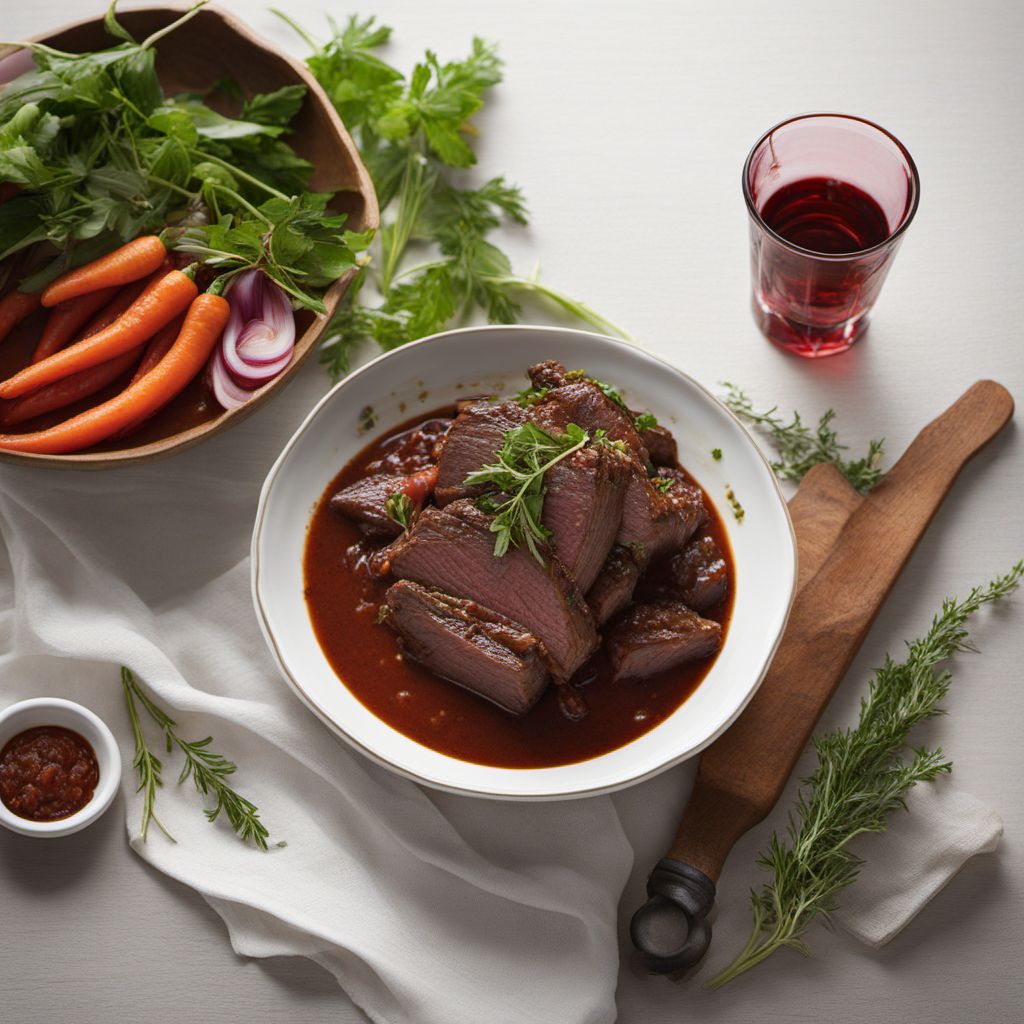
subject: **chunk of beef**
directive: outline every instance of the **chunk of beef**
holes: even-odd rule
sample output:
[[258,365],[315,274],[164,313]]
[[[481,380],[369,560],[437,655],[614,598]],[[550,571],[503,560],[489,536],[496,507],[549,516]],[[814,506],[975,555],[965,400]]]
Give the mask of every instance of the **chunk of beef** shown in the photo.
[[459,500],[442,509],[426,508],[411,531],[391,546],[390,558],[392,574],[478,603],[519,624],[543,642],[547,650],[552,674],[559,680],[568,679],[597,646],[598,640],[594,623],[581,592],[560,562],[545,549],[545,565],[541,565],[526,547],[511,547],[503,557],[494,556],[494,534],[490,532],[491,517],[478,510],[471,501]]
[[672,433],[662,425],[656,425],[640,432],[640,438],[647,449],[652,463],[657,466],[675,466],[678,461],[678,450],[676,441]]
[[436,461],[433,452],[452,424],[452,418],[435,418],[426,421],[411,429],[390,438],[379,447],[377,455],[365,468],[368,475],[377,473],[408,474],[427,468]]
[[615,680],[626,678],[644,678],[688,661],[705,658],[716,652],[721,644],[721,627],[719,623],[701,617],[680,602],[635,605],[615,622],[607,634],[607,645]]
[[556,464],[545,475],[545,495],[541,522],[552,532],[552,545],[556,556],[575,579],[580,590],[586,592],[594,581],[619,531],[626,482],[630,468],[629,458],[611,447],[584,448]]
[[527,372],[533,387],[551,389],[561,387],[569,383],[566,367],[560,362],[556,360],[549,360],[530,366]]
[[[564,433],[567,425],[573,422],[591,433],[602,428],[611,440],[621,440],[644,466],[649,462],[649,455],[628,411],[607,397],[597,385],[586,379],[572,379],[552,389],[542,398],[528,408],[529,417],[543,429],[552,434]],[[553,379],[546,373],[533,377],[535,367],[530,369],[533,381]],[[551,364],[538,364],[546,368]]]
[[729,582],[727,565],[717,544],[710,535],[702,535],[688,544],[684,549],[673,557],[670,564],[672,575],[679,588],[678,595],[684,604],[699,612],[704,611],[720,601],[727,593]]
[[635,556],[643,569],[657,556],[677,550],[683,547],[706,516],[702,493],[699,488],[676,480],[665,493],[654,485],[640,465],[634,465],[627,485],[620,529],[617,539],[617,544],[633,546]]
[[441,507],[458,498],[473,496],[480,493],[481,488],[467,487],[464,482],[469,474],[494,461],[497,453],[502,446],[504,434],[522,424],[526,418],[524,410],[514,402],[501,402],[475,401],[464,406],[437,448],[439,474],[435,492],[435,500]]
[[548,675],[543,644],[536,638],[506,618],[471,601],[454,598],[408,581],[399,581],[389,589],[386,596],[387,622],[398,633],[404,653],[422,664],[432,672],[490,700],[511,714],[522,715],[534,705],[547,684]]
[[587,601],[597,625],[602,626],[626,607],[631,600],[641,571],[631,549],[627,547],[616,545],[611,550],[595,581],[587,592]]
[[437,467],[430,466],[425,469],[406,475],[375,474],[361,479],[334,494],[329,501],[329,506],[335,513],[360,523],[367,534],[382,537],[396,537],[404,528],[387,514],[386,503],[391,496],[402,492],[411,500],[413,512],[420,510],[432,491],[437,475]]

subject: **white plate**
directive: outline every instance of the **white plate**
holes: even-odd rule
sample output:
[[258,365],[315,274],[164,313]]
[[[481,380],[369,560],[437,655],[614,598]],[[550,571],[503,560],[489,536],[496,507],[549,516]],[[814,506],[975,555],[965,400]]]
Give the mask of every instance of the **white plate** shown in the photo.
[[[606,793],[641,781],[699,752],[733,721],[756,691],[783,633],[796,585],[795,539],[785,502],[770,468],[742,425],[718,400],[688,376],[635,346],[582,331],[548,327],[499,326],[464,329],[432,336],[377,358],[334,387],[307,417],[271,469],[262,491],[252,541],[252,585],[255,606],[265,637],[286,680],[321,719],[362,753],[412,779],[447,790],[505,799],[551,799]],[[615,384],[631,407],[649,409],[678,437],[681,463],[695,476],[718,507],[732,546],[736,571],[734,608],[726,642],[711,670],[692,696],[664,722],[624,747],[583,762],[540,769],[506,769],[468,763],[426,748],[377,719],[338,679],[316,641],[303,595],[303,550],[312,513],[328,482],[358,450],[402,421],[464,397],[486,393],[513,393],[524,387],[527,366],[551,358]],[[371,405],[378,421],[370,435],[359,434],[360,412]],[[741,524],[734,519],[725,495],[730,484],[746,512]],[[710,455],[715,447],[724,453],[719,462]]]

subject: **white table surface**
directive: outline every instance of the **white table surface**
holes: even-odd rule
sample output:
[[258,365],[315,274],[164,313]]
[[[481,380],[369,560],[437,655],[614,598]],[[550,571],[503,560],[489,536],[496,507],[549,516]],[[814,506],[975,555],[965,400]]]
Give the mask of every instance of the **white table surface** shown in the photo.
[[[1024,397],[1021,315],[1024,276],[1023,5],[1005,2],[737,2],[712,4],[645,1],[577,3],[380,0],[363,6],[397,28],[390,56],[405,66],[427,46],[456,57],[475,33],[500,42],[508,77],[481,118],[480,171],[505,174],[525,187],[532,213],[531,228],[507,232],[505,243],[523,272],[542,258],[545,279],[586,300],[702,381],[736,380],[761,400],[815,414],[834,404],[842,432],[855,446],[884,433],[891,457],[976,378],[993,376]],[[970,863],[904,933],[882,951],[868,951],[846,936],[814,928],[812,961],[787,951],[720,994],[642,974],[625,950],[618,997],[621,1021],[652,1024],[682,1021],[1019,1021],[1024,1003],[1020,951],[1024,938],[1024,802],[1020,797],[1024,695],[1020,671],[1023,599],[1013,608],[979,622],[976,634],[985,654],[958,659],[949,715],[922,734],[953,756],[957,783],[999,809],[1007,826],[1000,851]],[[147,868],[126,846],[121,800],[100,824],[71,839],[48,843],[0,834],[0,1018],[9,1022],[304,1021],[356,1022],[365,1019],[323,970],[304,959],[251,961],[233,954],[220,921],[197,894]],[[784,356],[760,339],[748,313],[747,232],[738,176],[748,147],[764,127],[808,108],[859,112],[891,128],[913,151],[923,179],[922,205],[885,288],[869,336],[851,354],[816,365]],[[1024,474],[1019,429],[1013,425],[967,469],[914,556],[829,712],[829,722],[850,720],[871,667],[922,630],[943,596],[991,578],[1023,554]],[[616,800],[638,856],[622,905],[624,923],[640,899],[646,873],[666,848],[693,773],[685,765]],[[749,922],[745,892],[759,880],[752,860],[769,833],[761,827],[737,845],[722,876],[714,951],[718,963],[744,939]],[[268,463],[328,382],[312,361],[284,395],[239,429],[264,432]],[[4,0],[1,35],[17,39],[99,11],[101,0]],[[302,46],[257,3],[225,4],[297,54]],[[287,11],[316,33],[324,6],[318,0],[290,0]],[[254,466],[253,496],[265,467]],[[230,456],[230,435],[217,441]]]

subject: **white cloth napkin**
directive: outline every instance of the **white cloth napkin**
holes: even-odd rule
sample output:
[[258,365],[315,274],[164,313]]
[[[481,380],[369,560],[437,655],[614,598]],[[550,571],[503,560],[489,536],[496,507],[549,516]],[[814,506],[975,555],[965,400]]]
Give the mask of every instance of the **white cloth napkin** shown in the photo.
[[[127,829],[134,851],[162,871],[201,892],[226,922],[236,951],[254,956],[304,954],[326,966],[373,1021],[397,1024],[597,1024],[615,1019],[614,991],[618,967],[617,902],[632,865],[632,850],[609,797],[529,806],[442,795],[400,779],[354,753],[312,717],[278,677],[251,613],[247,551],[258,489],[274,456],[324,383],[312,366],[283,395],[240,427],[165,461],[95,474],[0,466],[0,527],[10,564],[0,561],[0,662],[4,702],[47,693],[81,701],[105,718],[122,742],[125,792],[133,795],[132,744],[116,667],[126,663],[191,739],[213,734],[216,749],[238,763],[237,788],[257,803],[274,839],[288,844],[264,854],[242,844],[222,822],[206,823],[191,785],[174,786],[180,760],[169,755],[156,810],[177,844],[152,827],[146,844],[139,838],[140,797],[128,796]],[[902,894],[858,883],[858,903],[846,902],[845,923],[866,921],[860,936],[892,935],[971,853],[990,842],[972,827],[953,837],[946,807],[926,807],[877,840],[875,855]],[[144,722],[155,749],[159,735]]]
[[1004,829],[1001,816],[973,796],[958,791],[952,779],[940,779],[931,784],[914,786],[907,799],[907,813],[894,814],[885,833],[861,836],[850,844],[850,850],[865,861],[855,884],[844,892],[835,918],[843,928],[863,942],[877,949],[892,939],[941,890],[972,855],[994,852]]

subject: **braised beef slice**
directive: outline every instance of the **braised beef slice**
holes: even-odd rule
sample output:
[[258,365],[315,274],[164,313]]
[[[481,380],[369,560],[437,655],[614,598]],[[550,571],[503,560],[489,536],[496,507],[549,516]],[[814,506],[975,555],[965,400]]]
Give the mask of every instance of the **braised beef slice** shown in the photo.
[[594,581],[619,531],[626,482],[629,472],[629,458],[611,447],[584,448],[553,466],[545,476],[545,494],[542,517],[543,525],[552,531],[552,545],[556,556],[575,579],[580,590],[586,592]]
[[545,550],[545,565],[541,565],[526,547],[512,547],[500,558],[493,555],[495,536],[490,531],[491,517],[479,511],[471,501],[459,500],[442,509],[428,508],[419,516],[412,530],[390,547],[391,570],[394,575],[474,601],[518,623],[545,644],[552,673],[558,680],[568,679],[597,646],[598,640],[594,623],[580,590],[557,558]]
[[561,387],[569,383],[565,366],[561,362],[554,360],[549,360],[530,366],[527,372],[533,387],[551,389]]
[[621,524],[617,540],[618,544],[631,546],[642,569],[658,556],[678,550],[683,547],[706,516],[702,493],[698,487],[676,481],[665,494],[650,481],[642,467],[634,465],[626,488]]
[[614,679],[647,677],[685,662],[705,658],[716,652],[721,645],[721,627],[719,623],[703,618],[680,602],[665,602],[655,604],[635,605],[616,621],[607,633],[607,646]]
[[439,474],[435,492],[435,501],[442,507],[455,499],[477,495],[482,488],[467,487],[464,482],[469,474],[495,461],[496,455],[503,443],[504,434],[522,424],[527,416],[522,408],[514,402],[475,401],[464,406],[437,448]]
[[329,501],[330,508],[336,513],[360,523],[369,534],[385,537],[394,537],[402,532],[402,527],[388,516],[385,509],[385,503],[390,496],[400,490],[405,482],[406,477],[383,474],[376,474],[361,479],[334,494]]
[[535,637],[504,617],[474,602],[455,598],[408,581],[399,581],[386,594],[387,622],[398,633],[403,652],[436,674],[488,699],[514,715],[522,715],[534,705],[548,682],[544,645]]
[[607,397],[596,385],[585,379],[576,379],[552,389],[541,399],[530,406],[528,412],[531,419],[550,434],[564,433],[567,424],[574,423],[592,433],[603,428],[610,440],[621,440],[644,466],[649,462],[648,452],[634,426],[632,418],[627,411]]
[[692,541],[680,552],[673,557],[670,564],[671,573],[678,586],[678,596],[683,603],[697,611],[704,611],[719,602],[726,594],[729,584],[727,565],[714,539],[709,535],[703,535]]
[[678,461],[678,450],[676,440],[670,431],[662,425],[656,425],[640,432],[640,438],[647,449],[652,463],[657,466],[675,466]]
[[641,574],[640,567],[630,548],[616,545],[611,550],[597,577],[587,592],[587,601],[596,623],[602,626],[626,607],[632,599],[635,588]]

